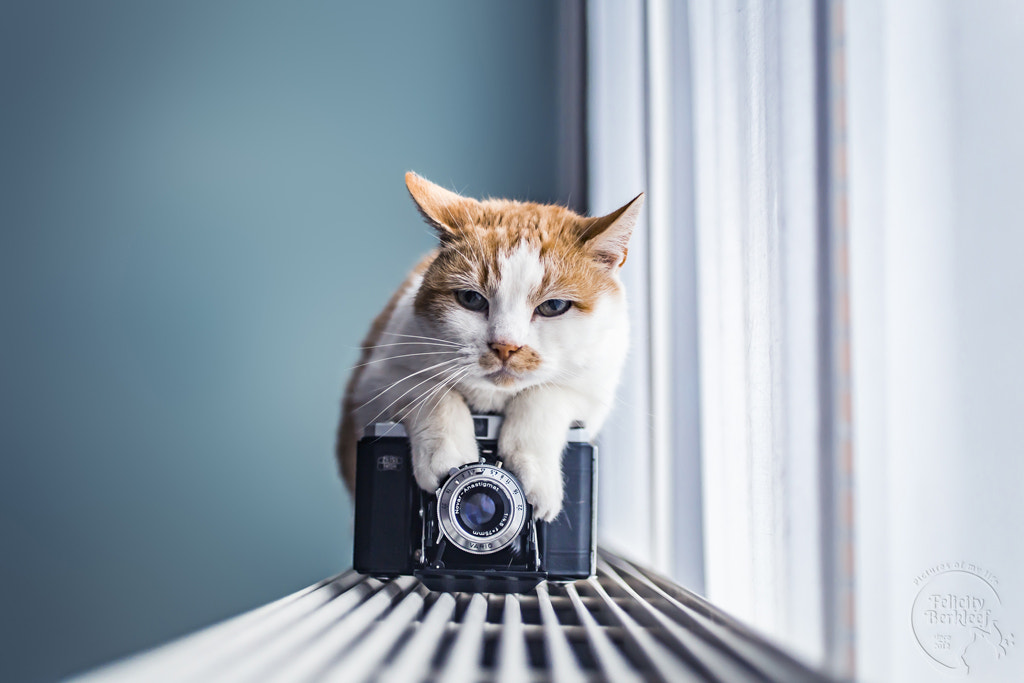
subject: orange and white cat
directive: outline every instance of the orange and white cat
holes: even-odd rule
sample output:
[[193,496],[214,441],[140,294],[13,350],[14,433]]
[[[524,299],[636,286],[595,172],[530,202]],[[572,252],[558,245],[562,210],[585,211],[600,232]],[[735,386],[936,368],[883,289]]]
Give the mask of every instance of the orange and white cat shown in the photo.
[[537,518],[552,521],[562,508],[561,455],[569,425],[580,420],[594,436],[609,413],[628,347],[627,307],[619,272],[626,259],[628,242],[643,200],[642,194],[607,216],[588,219],[560,206],[491,199],[479,201],[450,192],[411,172],[406,175],[406,185],[424,218],[438,233],[441,244],[417,265],[377,318],[363,344],[362,357],[347,385],[337,446],[339,466],[350,490],[355,484],[356,443],[366,425],[387,420],[403,423],[410,438],[415,479],[424,490],[434,491],[450,469],[478,459],[471,413],[502,413],[505,417],[498,442],[500,460],[519,477]]

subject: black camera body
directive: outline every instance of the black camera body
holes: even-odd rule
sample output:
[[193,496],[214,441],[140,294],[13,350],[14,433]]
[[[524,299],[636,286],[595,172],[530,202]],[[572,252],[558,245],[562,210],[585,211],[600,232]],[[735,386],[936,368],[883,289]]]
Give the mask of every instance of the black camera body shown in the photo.
[[596,449],[587,440],[586,430],[579,424],[570,429],[562,459],[563,483],[563,509],[553,522],[534,521],[532,507],[526,500],[520,482],[497,460],[497,440],[502,420],[500,415],[473,416],[480,460],[453,470],[434,494],[420,490],[412,474],[410,444],[402,425],[388,422],[371,425],[358,443],[356,485],[354,567],[359,572],[375,576],[415,575],[431,590],[458,592],[527,592],[543,580],[576,580],[591,577],[596,569]]

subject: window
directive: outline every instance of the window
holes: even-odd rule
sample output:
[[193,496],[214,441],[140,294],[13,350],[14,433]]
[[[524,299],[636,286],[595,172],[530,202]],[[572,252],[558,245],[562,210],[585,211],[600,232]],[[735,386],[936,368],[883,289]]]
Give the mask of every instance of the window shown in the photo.
[[591,196],[596,213],[640,185],[650,192],[646,220],[630,249],[635,266],[625,272],[637,337],[623,389],[623,405],[603,436],[602,527],[606,544],[635,555],[816,660],[823,656],[824,564],[802,559],[823,557],[821,488],[823,331],[819,324],[823,240],[820,131],[824,111],[818,96],[819,19],[811,2],[764,9],[755,4],[740,11],[724,3],[596,3],[589,5],[590,66]]
[[1024,8],[1012,5],[856,2],[743,3],[591,0],[587,6],[590,209],[598,214],[642,188],[649,198],[625,273],[636,335],[618,410],[602,436],[601,528],[605,544],[669,574],[806,657],[842,674],[881,680],[922,680],[938,670],[991,667],[992,675],[1019,676],[1019,663],[1002,664],[1014,639],[993,636],[959,660],[946,653],[966,631],[925,632],[918,604],[934,577],[963,566],[965,596],[989,580],[1005,626],[1024,623],[1024,598],[1009,606],[1008,577],[1019,573],[1022,552],[1001,520],[1024,518],[1017,489],[1024,476],[1018,452],[1023,365],[1014,340],[1024,333],[1015,302],[1024,288],[1016,197],[1024,179],[1024,138],[1018,130],[1024,107],[1014,70],[1024,57]]

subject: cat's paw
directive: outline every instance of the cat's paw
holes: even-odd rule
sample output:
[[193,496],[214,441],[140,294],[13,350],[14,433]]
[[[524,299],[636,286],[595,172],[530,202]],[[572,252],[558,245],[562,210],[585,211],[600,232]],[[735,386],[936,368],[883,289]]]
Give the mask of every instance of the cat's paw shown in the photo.
[[469,439],[459,439],[448,436],[436,439],[413,441],[412,448],[412,456],[413,474],[418,485],[426,491],[433,493],[448,476],[449,470],[468,463],[477,462],[479,458],[475,437],[471,434]]
[[509,468],[519,479],[523,486],[528,502],[533,506],[534,518],[548,522],[554,520],[561,511],[563,500],[563,485],[561,471],[558,461],[547,463],[542,459],[525,454],[518,454],[509,464]]

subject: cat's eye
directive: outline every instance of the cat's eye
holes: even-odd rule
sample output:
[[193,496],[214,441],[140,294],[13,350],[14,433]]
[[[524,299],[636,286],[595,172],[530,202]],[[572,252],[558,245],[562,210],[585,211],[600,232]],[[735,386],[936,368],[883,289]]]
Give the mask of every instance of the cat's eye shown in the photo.
[[569,300],[556,299],[552,299],[544,302],[535,309],[538,314],[545,317],[553,317],[561,315],[570,309],[572,304]]
[[455,294],[457,301],[465,308],[472,311],[482,311],[488,308],[488,302],[486,298],[478,292],[471,290],[456,290]]

